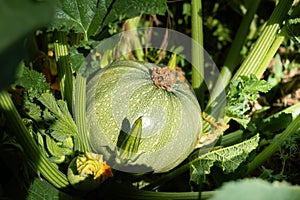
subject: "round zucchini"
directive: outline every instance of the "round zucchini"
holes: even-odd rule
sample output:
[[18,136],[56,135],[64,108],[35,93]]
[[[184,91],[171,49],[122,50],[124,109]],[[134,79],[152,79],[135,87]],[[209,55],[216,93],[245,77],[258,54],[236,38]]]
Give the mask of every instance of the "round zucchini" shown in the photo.
[[[137,173],[154,171],[155,172],[165,172],[171,170],[184,160],[193,151],[196,142],[202,131],[201,110],[197,100],[190,86],[185,79],[184,74],[179,68],[172,69],[145,62],[131,61],[116,61],[98,72],[89,77],[87,85],[87,115],[88,135],[89,143],[93,151],[104,156],[104,158],[111,167],[123,171]],[[140,119],[142,123],[135,123]],[[135,134],[131,138],[130,134]],[[130,154],[125,154],[128,150]]]

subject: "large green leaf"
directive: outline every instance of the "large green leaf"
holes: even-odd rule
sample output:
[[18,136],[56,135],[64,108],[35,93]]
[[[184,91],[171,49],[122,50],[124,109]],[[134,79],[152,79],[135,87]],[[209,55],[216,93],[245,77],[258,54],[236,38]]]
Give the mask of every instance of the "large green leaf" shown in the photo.
[[263,135],[272,134],[281,131],[287,128],[293,120],[293,117],[291,113],[287,113],[281,112],[264,119],[260,118],[255,119],[255,126],[256,124],[258,131],[265,134]]
[[194,182],[198,182],[199,178],[204,175],[210,173],[210,169],[214,164],[222,168],[224,172],[228,173],[232,172],[237,169],[240,164],[248,157],[249,153],[255,149],[258,145],[259,139],[259,134],[241,143],[231,146],[210,152],[201,156],[194,161],[191,167],[191,172],[190,179]]
[[103,27],[114,21],[132,17],[136,16],[142,13],[153,14],[164,14],[166,7],[166,0],[154,0],[150,1],[146,0],[131,0],[127,1],[121,0],[58,0],[58,5],[56,11],[55,17],[53,22],[51,28],[58,29],[64,31],[74,30],[79,33],[83,33],[86,37],[93,36],[97,34],[103,30]]
[[54,13],[54,2],[49,0],[38,1],[30,0],[13,0],[5,1],[1,0],[0,13],[0,55],[4,49],[8,48],[9,46],[17,41],[25,35],[37,28],[50,22]]
[[29,188],[28,191],[27,200],[44,200],[63,199],[67,200],[76,199],[80,199],[73,196],[69,196],[69,195],[60,191],[51,185],[46,181],[39,178],[36,178],[33,183]]
[[35,29],[45,25],[50,22],[54,13],[54,2],[49,0],[40,1],[28,0],[13,0],[5,1],[1,0],[0,13],[0,64],[1,69],[0,80],[0,88],[3,88],[12,83],[14,78],[15,71],[18,64],[25,54],[24,47],[24,40],[26,36],[34,31]]
[[245,200],[268,200],[266,199],[273,200],[298,200],[300,196],[300,186],[293,186],[287,183],[283,183],[275,182],[272,184],[266,181],[259,179],[245,179],[235,182],[230,182],[225,184],[218,190],[217,190],[215,194],[210,200],[225,200],[223,199],[238,200],[242,199]]

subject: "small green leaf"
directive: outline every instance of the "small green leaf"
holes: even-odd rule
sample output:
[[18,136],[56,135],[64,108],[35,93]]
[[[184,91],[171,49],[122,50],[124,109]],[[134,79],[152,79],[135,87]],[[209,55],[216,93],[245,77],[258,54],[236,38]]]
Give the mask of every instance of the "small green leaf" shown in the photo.
[[225,108],[226,110],[226,115],[239,123],[243,126],[246,127],[248,123],[250,120],[250,118],[247,112],[249,112],[250,108],[250,103],[256,100],[257,99],[257,95],[259,92],[263,92],[263,93],[267,92],[271,89],[271,85],[267,82],[264,80],[260,80],[253,74],[252,73],[250,77],[246,76],[242,76],[235,80],[230,83],[228,92],[227,93],[227,103]]
[[273,66],[274,70],[274,74],[272,74],[268,77],[268,81],[272,86],[273,87],[279,84],[284,75],[283,70],[283,65],[281,60],[281,56],[278,54],[276,54],[275,57],[274,68]]
[[51,135],[53,138],[59,141],[64,142],[71,136],[77,136],[77,128],[75,123],[70,113],[69,113],[67,105],[65,101],[61,100],[56,101],[53,95],[48,93],[44,93],[40,98],[37,99],[48,109],[49,109],[52,114],[56,119],[56,120],[50,127],[51,131],[52,129]]
[[175,69],[176,67],[176,56],[177,58],[176,54],[172,54],[170,61],[168,63],[168,67],[171,69]]
[[29,117],[33,119],[37,122],[42,121],[41,115],[42,111],[40,107],[40,105],[36,104],[36,99],[40,97],[42,93],[46,93],[50,91],[50,86],[46,81],[44,75],[34,70],[32,70],[25,66],[23,62],[21,62],[19,68],[18,67],[17,80],[15,81],[15,85],[21,86],[24,88],[23,97],[23,110]]
[[210,174],[210,169],[214,164],[222,168],[224,172],[229,173],[235,171],[238,167],[248,156],[250,152],[257,148],[259,140],[259,134],[245,141],[235,145],[220,149],[212,151],[197,158],[193,162],[190,175],[190,180],[197,183],[200,177],[206,174]]
[[[46,136],[46,140],[47,148],[51,155],[52,156],[56,158],[60,158],[61,159],[56,159],[57,161],[59,160],[59,162],[55,162],[57,163],[60,163],[64,161],[66,155],[71,155],[73,152],[73,146],[71,146],[67,143],[72,143],[72,138],[70,137],[65,140],[67,141],[63,143],[61,142],[57,142],[53,140],[50,136]],[[63,145],[66,143],[69,145],[67,146]]]
[[37,122],[41,121],[42,120],[41,115],[42,110],[41,110],[40,106],[36,104],[29,101],[24,101],[23,109],[25,110],[26,114]]
[[25,66],[23,62],[20,67],[18,76],[19,76],[15,83],[17,85],[24,87],[24,88],[27,93],[28,97],[30,101],[33,101],[34,98],[39,98],[41,94],[45,93],[49,91],[50,91],[50,85],[47,83],[45,78],[44,75],[34,70],[32,70]]

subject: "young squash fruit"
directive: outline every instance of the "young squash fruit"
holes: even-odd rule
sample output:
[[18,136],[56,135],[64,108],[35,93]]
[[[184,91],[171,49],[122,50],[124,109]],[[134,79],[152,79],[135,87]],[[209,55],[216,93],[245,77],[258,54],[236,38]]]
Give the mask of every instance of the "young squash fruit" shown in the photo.
[[185,79],[184,74],[179,68],[172,69],[145,62],[131,61],[116,61],[98,72],[89,77],[87,84],[87,115],[88,137],[90,146],[93,151],[104,156],[104,160],[113,168],[128,172],[137,173],[154,171],[155,172],[165,172],[171,170],[183,161],[194,149],[196,142],[202,131],[201,110],[197,100],[190,86]]

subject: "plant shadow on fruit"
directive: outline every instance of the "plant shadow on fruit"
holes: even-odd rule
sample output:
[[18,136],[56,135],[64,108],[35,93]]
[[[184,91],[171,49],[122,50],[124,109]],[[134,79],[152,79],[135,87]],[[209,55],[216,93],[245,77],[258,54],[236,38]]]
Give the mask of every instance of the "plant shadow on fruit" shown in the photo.
[[[128,138],[128,134],[130,134],[130,129],[132,128],[128,119],[124,118],[122,122],[121,129],[119,133],[116,146],[114,150],[112,149],[109,150],[110,154],[110,158],[106,161],[110,164],[112,168],[116,168],[119,171],[127,172],[132,173],[145,173],[152,172],[155,170],[151,167],[143,164],[136,164],[136,162],[145,152],[138,154],[136,152],[131,152],[125,149],[124,148],[124,141]],[[132,154],[133,155],[129,158],[122,158],[122,154]],[[116,164],[115,166],[113,165]]]

